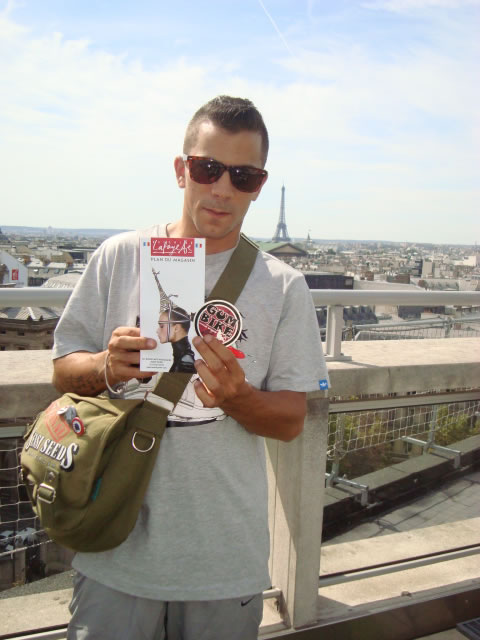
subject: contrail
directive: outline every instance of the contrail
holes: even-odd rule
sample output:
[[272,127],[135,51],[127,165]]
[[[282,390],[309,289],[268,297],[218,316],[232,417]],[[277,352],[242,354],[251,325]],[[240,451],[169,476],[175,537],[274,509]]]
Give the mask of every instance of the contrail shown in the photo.
[[272,24],[281,40],[285,47],[292,57],[295,57],[295,55],[288,44],[273,18],[268,11],[262,1],[263,0],[257,0],[268,18]]

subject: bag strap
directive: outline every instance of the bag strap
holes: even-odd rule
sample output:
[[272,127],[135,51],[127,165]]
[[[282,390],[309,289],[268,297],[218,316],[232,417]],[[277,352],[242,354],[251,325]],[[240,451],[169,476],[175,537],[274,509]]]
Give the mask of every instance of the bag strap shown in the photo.
[[[253,268],[258,252],[258,246],[242,233],[238,244],[231,256],[225,268],[206,300],[223,299],[234,304],[243,290]],[[192,375],[188,373],[163,373],[151,393],[170,401],[175,405],[180,399]]]
[[258,251],[258,246],[243,234],[241,234],[239,242],[229,261],[207,299],[207,300],[222,299],[230,302],[234,304],[240,295],[249,277],[255,263]]

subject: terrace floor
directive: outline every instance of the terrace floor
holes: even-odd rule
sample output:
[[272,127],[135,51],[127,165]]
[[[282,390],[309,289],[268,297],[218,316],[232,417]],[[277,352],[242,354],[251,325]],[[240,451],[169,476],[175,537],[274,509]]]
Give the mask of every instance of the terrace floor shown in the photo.
[[458,479],[446,483],[439,489],[430,491],[423,496],[415,499],[398,508],[374,517],[342,534],[335,537],[322,544],[322,548],[335,544],[370,538],[463,520],[480,516],[480,469],[467,474]]

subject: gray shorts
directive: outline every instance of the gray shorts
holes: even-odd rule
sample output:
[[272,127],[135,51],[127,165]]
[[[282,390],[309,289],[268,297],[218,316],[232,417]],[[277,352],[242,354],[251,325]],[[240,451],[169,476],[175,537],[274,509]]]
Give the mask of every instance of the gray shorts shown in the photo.
[[241,598],[207,601],[165,602],[132,596],[115,590],[77,573],[74,582],[74,590],[70,608],[72,616],[67,633],[67,640],[257,640],[259,627],[263,612],[263,594],[247,595]]

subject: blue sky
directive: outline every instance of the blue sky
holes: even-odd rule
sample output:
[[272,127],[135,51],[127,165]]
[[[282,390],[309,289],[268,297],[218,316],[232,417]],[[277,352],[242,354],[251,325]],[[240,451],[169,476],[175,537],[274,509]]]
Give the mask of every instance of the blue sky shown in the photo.
[[173,158],[181,149],[185,125],[197,107],[220,92],[252,98],[262,112],[270,132],[269,180],[247,216],[244,229],[253,236],[271,237],[278,221],[282,183],[286,186],[287,227],[292,237],[367,239],[471,244],[480,239],[479,121],[480,0],[253,0],[213,3],[202,0],[146,1],[0,0],[0,225],[134,228],[179,217],[183,197],[174,180]]

